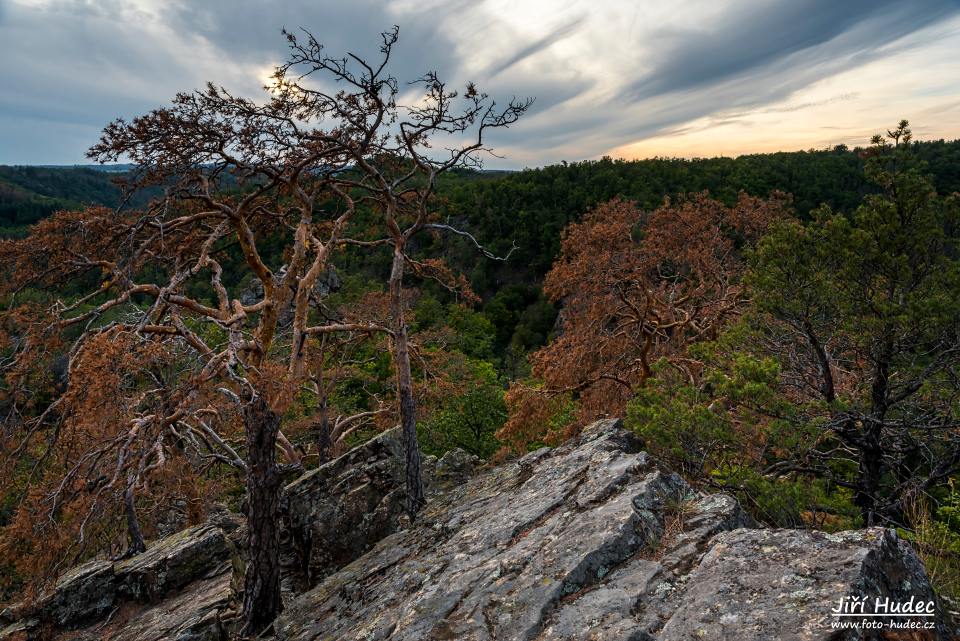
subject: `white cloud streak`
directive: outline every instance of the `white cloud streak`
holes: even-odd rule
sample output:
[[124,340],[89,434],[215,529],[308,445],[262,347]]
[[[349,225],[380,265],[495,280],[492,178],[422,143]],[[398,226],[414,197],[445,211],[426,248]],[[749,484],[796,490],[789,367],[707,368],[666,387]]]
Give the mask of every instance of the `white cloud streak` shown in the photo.
[[101,127],[116,116],[130,117],[166,103],[177,91],[190,90],[210,80],[256,98],[272,65],[282,61],[285,45],[279,29],[309,28],[333,52],[375,53],[378,32],[397,23],[402,29],[393,72],[406,82],[433,68],[456,86],[472,79],[495,97],[536,96],[535,108],[527,118],[492,141],[506,158],[489,166],[527,166],[613,154],[630,156],[727,154],[849,143],[906,115],[931,136],[959,137],[960,64],[952,61],[960,47],[960,5],[954,0],[770,0],[643,2],[632,0],[526,0],[445,1],[323,0],[208,0],[204,2],[147,0],[0,0],[0,163],[75,163],[96,139]]

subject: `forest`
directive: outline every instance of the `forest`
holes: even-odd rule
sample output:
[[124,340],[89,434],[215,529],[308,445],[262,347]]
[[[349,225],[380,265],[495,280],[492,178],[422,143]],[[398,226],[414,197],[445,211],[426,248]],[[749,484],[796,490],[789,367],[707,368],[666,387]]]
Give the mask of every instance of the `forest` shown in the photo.
[[[695,487],[728,491],[763,525],[836,530],[884,524],[914,541],[943,594],[960,593],[960,141],[915,141],[906,120],[857,147],[703,159],[591,160],[512,172],[484,170],[478,161],[488,130],[507,128],[527,114],[529,100],[496,102],[473,85],[455,90],[430,73],[420,79],[423,102],[400,109],[397,82],[386,70],[396,31],[383,34],[382,61],[353,63],[329,57],[312,37],[289,36],[290,59],[275,72],[269,101],[258,104],[213,85],[133,120],[109,123],[88,157],[119,169],[0,167],[2,410],[0,505],[0,600],[37,592],[77,561],[141,553],[160,533],[202,521],[217,504],[246,515],[250,537],[243,598],[244,631],[251,634],[269,624],[280,608],[277,514],[282,484],[398,424],[406,457],[406,508],[412,520],[424,504],[420,458],[459,448],[493,463],[561,442],[598,417],[616,416]],[[345,89],[332,95],[302,83],[305,72],[329,75]]]

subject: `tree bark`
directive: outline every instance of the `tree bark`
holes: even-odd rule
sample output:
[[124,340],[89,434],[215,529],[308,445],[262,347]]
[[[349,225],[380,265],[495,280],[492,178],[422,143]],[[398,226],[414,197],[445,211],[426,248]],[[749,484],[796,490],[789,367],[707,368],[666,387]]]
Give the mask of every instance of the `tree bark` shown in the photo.
[[247,498],[247,562],[245,570],[241,636],[257,636],[271,624],[281,609],[279,545],[279,509],[282,478],[276,461],[275,448],[281,419],[261,396],[255,396],[244,408],[248,468],[246,480]]
[[421,473],[421,457],[416,435],[416,409],[413,390],[407,331],[403,310],[402,283],[404,260],[401,249],[397,248],[394,254],[389,284],[391,303],[391,310],[394,326],[393,346],[401,422],[402,443],[405,451],[406,475],[406,509],[412,520],[424,503],[424,492]]
[[124,500],[129,543],[125,556],[133,556],[141,553],[146,550],[145,542],[141,531],[136,513],[134,484],[131,481],[127,486],[125,493]]
[[320,417],[317,426],[317,436],[318,464],[322,465],[326,463],[330,460],[332,445],[332,441],[329,422],[329,416],[326,395],[324,395],[321,402]]
[[858,489],[854,497],[854,503],[860,508],[865,526],[870,527],[876,524],[878,515],[876,505],[885,468],[882,457],[884,452],[881,443],[883,424],[888,408],[889,371],[893,353],[892,331],[886,330],[880,350],[876,357],[876,364],[871,387],[871,410],[869,416],[869,423],[865,424],[860,452]]
[[860,449],[859,474],[858,486],[854,496],[854,504],[860,509],[865,527],[871,527],[877,524],[877,516],[876,501],[879,491],[883,472],[882,451],[879,441],[879,435],[871,432],[864,437],[865,443]]

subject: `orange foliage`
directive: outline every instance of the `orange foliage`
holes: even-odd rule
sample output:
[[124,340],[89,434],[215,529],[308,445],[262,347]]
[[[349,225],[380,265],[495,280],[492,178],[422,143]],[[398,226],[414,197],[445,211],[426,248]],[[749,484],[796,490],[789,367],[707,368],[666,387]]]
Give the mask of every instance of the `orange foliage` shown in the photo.
[[[49,526],[69,532],[49,547],[69,561],[66,541],[73,537],[81,554],[94,545],[87,522],[108,528],[123,493],[132,554],[146,547],[137,522],[137,499],[159,473],[169,478],[222,462],[246,477],[249,554],[243,601],[243,634],[266,628],[280,607],[279,564],[276,529],[282,477],[274,446],[282,449],[286,469],[302,469],[301,450],[279,428],[297,397],[311,393],[326,408],[331,363],[347,367],[349,348],[359,337],[386,336],[393,353],[394,392],[406,447],[407,508],[413,515],[423,501],[404,287],[404,273],[433,279],[469,298],[467,283],[438,261],[416,261],[411,255],[417,233],[455,233],[491,257],[470,234],[440,222],[434,199],[439,175],[457,168],[479,166],[487,132],[513,124],[530,108],[530,99],[497,104],[471,85],[461,94],[429,71],[414,82],[420,96],[406,107],[398,102],[401,84],[387,69],[398,28],[381,33],[379,63],[328,57],[314,37],[287,35],[289,57],[275,69],[267,101],[244,99],[210,82],[204,91],[177,94],[167,107],[109,123],[87,156],[99,162],[129,162],[137,167],[127,179],[130,190],[157,187],[162,194],[143,211],[120,213],[101,208],[60,213],[36,225],[26,239],[0,242],[0,296],[14,301],[24,289],[45,303],[0,308],[1,368],[5,374],[4,427],[12,442],[0,444],[8,459],[30,468],[15,476],[29,497],[17,510],[17,524],[1,534],[12,545],[32,545],[16,538]],[[338,317],[319,300],[318,287],[337,253],[351,246],[392,250],[387,306]],[[385,400],[376,398],[335,421],[333,431],[381,416]],[[435,135],[445,140],[443,154],[426,153]],[[323,75],[330,83],[299,83]],[[182,455],[190,466],[167,464]],[[322,85],[339,87],[335,94],[325,94]],[[377,215],[356,216],[358,206]],[[243,289],[255,280],[260,293]]]
[[[740,312],[745,302],[741,278],[744,268],[742,250],[761,235],[770,222],[785,215],[790,205],[786,197],[777,193],[767,201],[742,194],[731,208],[702,193],[676,202],[667,201],[652,213],[640,211],[632,202],[615,200],[599,206],[565,231],[559,256],[545,280],[545,293],[562,306],[559,337],[531,356],[533,377],[543,385],[514,384],[507,396],[511,417],[498,436],[518,447],[537,439],[555,440],[565,437],[581,425],[600,416],[621,414],[633,391],[650,377],[652,364],[663,357],[692,377],[699,365],[686,356],[687,345],[716,337],[720,329]],[[576,401],[577,411],[565,413],[557,397],[562,394]]]
[[[163,370],[175,366],[175,357],[161,343],[118,327],[90,336],[69,363],[69,383],[56,404],[56,418],[47,425],[34,426],[26,435],[12,433],[2,444],[6,462],[20,472],[6,476],[0,490],[17,492],[24,475],[31,478],[19,507],[0,541],[0,557],[13,560],[14,569],[23,577],[50,580],[73,562],[99,552],[120,553],[126,545],[124,529],[120,527],[124,490],[133,482],[144,498],[138,502],[138,511],[146,536],[154,536],[163,523],[173,518],[178,526],[199,520],[206,506],[201,460],[187,461],[188,451],[176,443],[178,433],[172,426],[146,419],[183,403],[182,390],[166,386],[161,378]],[[179,505],[179,514],[171,515],[171,505]],[[28,587],[34,590],[40,583],[30,583]],[[19,457],[9,456],[15,449]]]

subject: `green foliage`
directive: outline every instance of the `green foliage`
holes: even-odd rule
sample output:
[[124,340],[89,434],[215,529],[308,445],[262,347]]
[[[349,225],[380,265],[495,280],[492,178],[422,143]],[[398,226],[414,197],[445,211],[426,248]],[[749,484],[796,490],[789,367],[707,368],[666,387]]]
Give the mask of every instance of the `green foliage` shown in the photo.
[[854,458],[860,469],[843,480],[858,487],[857,501],[868,521],[877,513],[898,520],[903,498],[915,488],[935,487],[956,470],[960,444],[952,431],[960,422],[955,371],[960,362],[955,347],[960,337],[960,201],[957,196],[939,197],[925,165],[916,157],[905,120],[890,135],[891,144],[878,136],[867,155],[865,174],[880,191],[866,196],[854,211],[844,214],[824,205],[813,212],[810,222],[786,221],[763,238],[752,258],[751,284],[759,334],[757,344],[786,358],[788,379],[796,384],[795,401],[806,409],[805,425],[818,425],[824,437],[844,448],[825,458],[812,449],[794,449],[790,455],[812,474],[827,475],[834,460]]
[[[515,283],[538,283],[558,256],[561,231],[593,207],[616,197],[636,201],[642,209],[659,207],[664,197],[708,190],[712,196],[730,205],[741,191],[764,198],[776,189],[793,195],[796,212],[803,219],[823,203],[835,210],[850,211],[860,203],[864,195],[878,192],[878,187],[865,176],[862,149],[839,147],[827,150],[791,152],[689,160],[661,158],[636,161],[604,159],[555,165],[509,173],[462,174],[442,186],[441,193],[447,198],[449,215],[463,218],[463,226],[497,252],[504,255],[514,241],[518,248],[508,262],[476,261],[475,254],[457,251],[450,262],[469,274],[476,289],[485,297]],[[942,194],[960,189],[960,141],[911,143],[912,152],[927,162],[935,184]]]
[[484,361],[475,361],[472,365],[475,381],[462,393],[450,398],[426,420],[418,424],[418,438],[425,453],[440,456],[447,451],[456,447],[483,458],[489,458],[500,446],[494,435],[508,417],[502,388],[493,365]]
[[654,376],[649,384],[639,389],[628,405],[627,425],[637,433],[654,453],[670,462],[687,477],[697,478],[723,462],[731,448],[736,449],[737,441],[730,415],[723,411],[717,411],[713,403],[714,399],[710,388],[685,384],[669,367],[665,362],[661,361],[654,368]]
[[852,502],[852,491],[832,484],[826,479],[797,476],[777,477],[766,475],[752,465],[740,465],[718,469],[712,475],[714,483],[720,488],[734,493],[748,512],[759,522],[773,527],[809,527],[829,531],[838,531],[854,528],[860,525],[858,512]]
[[957,487],[957,483],[955,479],[951,478],[948,483],[947,492],[937,509],[937,519],[956,533],[960,534],[960,491]]
[[938,593],[956,599],[960,598],[960,493],[956,486],[956,480],[951,478],[946,492],[935,509],[931,510],[929,500],[918,499],[909,506],[907,512],[910,530],[901,530],[902,535],[912,542],[926,569],[931,582]]
[[467,356],[480,359],[490,359],[493,355],[493,346],[494,332],[493,325],[490,320],[481,314],[465,306],[457,304],[449,304],[446,309],[446,323],[455,332],[456,338],[455,348]]
[[[33,223],[59,210],[74,208],[89,204],[101,204],[113,207],[120,205],[122,198],[121,190],[113,181],[117,174],[85,167],[0,166],[0,226],[6,230],[20,228]],[[131,204],[137,207],[145,204],[154,193],[148,192],[135,196]]]
[[525,352],[546,344],[557,316],[557,308],[546,299],[539,287],[526,285],[510,284],[500,289],[484,306],[484,313],[495,327],[495,343],[500,349],[511,346]]
[[772,526],[789,527],[812,525],[832,530],[851,526],[855,518],[850,492],[825,480],[784,472],[779,465],[791,451],[812,448],[819,433],[814,427],[793,420],[799,411],[780,389],[780,363],[774,358],[758,356],[736,347],[750,344],[751,336],[745,324],[733,328],[716,342],[694,346],[690,354],[704,363],[701,379],[693,383],[665,361],[657,363],[653,376],[628,405],[627,426],[636,431],[651,452],[665,460],[692,481],[706,487],[733,492],[757,520]]

